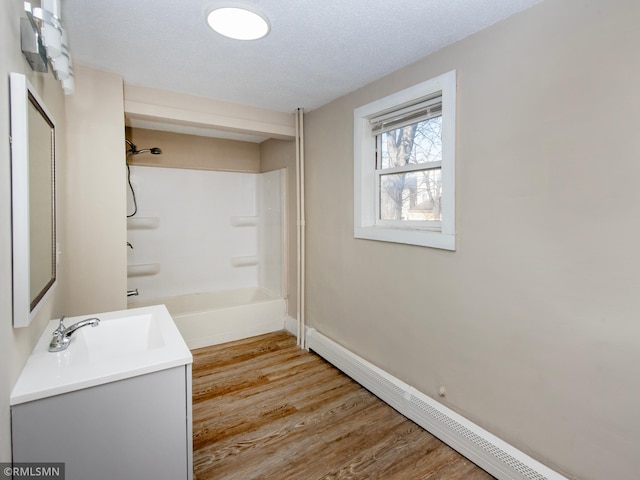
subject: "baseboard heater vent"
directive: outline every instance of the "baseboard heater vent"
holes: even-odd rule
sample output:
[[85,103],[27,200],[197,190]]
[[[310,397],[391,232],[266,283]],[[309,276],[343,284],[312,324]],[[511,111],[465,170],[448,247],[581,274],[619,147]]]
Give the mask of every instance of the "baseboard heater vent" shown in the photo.
[[385,402],[479,466],[500,480],[567,480],[567,478],[554,471],[438,402],[349,351],[314,329],[307,329],[307,347],[315,352],[366,388]]

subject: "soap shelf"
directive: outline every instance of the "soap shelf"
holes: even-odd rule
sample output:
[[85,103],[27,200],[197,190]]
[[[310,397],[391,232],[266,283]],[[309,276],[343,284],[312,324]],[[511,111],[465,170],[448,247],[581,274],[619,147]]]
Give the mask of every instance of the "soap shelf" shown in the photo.
[[257,226],[258,222],[257,216],[232,216],[230,220],[231,225],[236,227],[253,226]]
[[160,271],[160,263],[149,263],[147,264],[133,264],[127,266],[127,276],[130,277],[149,276],[158,274]]
[[235,267],[252,266],[258,265],[259,260],[258,256],[244,256],[240,257],[231,257],[231,265]]
[[127,229],[154,229],[158,228],[159,224],[159,217],[132,217],[127,219]]

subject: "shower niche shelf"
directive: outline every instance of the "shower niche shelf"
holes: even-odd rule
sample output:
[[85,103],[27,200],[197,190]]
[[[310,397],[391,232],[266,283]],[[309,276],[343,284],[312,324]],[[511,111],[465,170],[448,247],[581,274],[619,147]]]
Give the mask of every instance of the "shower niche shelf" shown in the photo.
[[258,222],[257,216],[231,216],[231,225],[236,227],[257,226]]
[[147,264],[131,264],[127,266],[127,276],[132,277],[149,276],[158,274],[160,271],[160,263],[149,263]]
[[127,219],[127,229],[134,230],[141,229],[139,230],[148,229],[155,229],[159,227],[159,217],[132,217]]
[[236,257],[231,257],[231,266],[236,267],[253,266],[258,265],[259,261],[258,256],[241,256]]

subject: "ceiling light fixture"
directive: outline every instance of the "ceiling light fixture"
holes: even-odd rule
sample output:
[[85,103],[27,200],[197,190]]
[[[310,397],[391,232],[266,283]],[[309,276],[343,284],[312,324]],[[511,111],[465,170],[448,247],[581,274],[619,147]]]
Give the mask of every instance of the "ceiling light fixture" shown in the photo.
[[219,7],[208,12],[206,18],[208,25],[216,32],[227,37],[240,40],[256,40],[264,37],[270,32],[270,25],[266,18],[260,14],[246,8],[236,7]]

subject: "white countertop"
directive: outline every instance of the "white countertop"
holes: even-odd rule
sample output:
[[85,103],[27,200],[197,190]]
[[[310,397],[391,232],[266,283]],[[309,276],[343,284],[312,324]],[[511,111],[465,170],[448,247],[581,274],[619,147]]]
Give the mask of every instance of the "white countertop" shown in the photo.
[[59,319],[49,322],[20,375],[10,397],[10,404],[15,405],[69,392],[192,363],[192,356],[165,305],[153,306],[119,311],[65,318],[64,325],[68,327],[79,321],[93,317],[101,319],[97,327],[86,326],[78,330],[72,335],[69,347],[62,352],[50,353],[48,348],[54,330],[58,327]]

